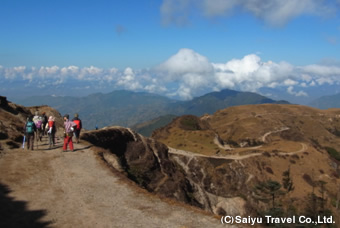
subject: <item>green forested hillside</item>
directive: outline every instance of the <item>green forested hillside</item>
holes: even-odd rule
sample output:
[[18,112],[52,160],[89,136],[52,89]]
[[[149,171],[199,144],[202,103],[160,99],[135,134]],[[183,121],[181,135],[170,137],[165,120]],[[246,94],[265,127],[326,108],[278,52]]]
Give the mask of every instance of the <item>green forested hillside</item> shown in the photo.
[[106,126],[115,125],[130,127],[145,122],[164,115],[177,115],[190,114],[199,116],[206,113],[211,114],[221,109],[232,106],[251,104],[278,103],[275,101],[255,93],[243,92],[225,89],[219,92],[215,92],[207,94],[189,101],[180,101],[167,98],[159,95],[142,92],[134,92],[122,90],[116,91],[106,94],[98,93],[89,95],[85,97],[40,96],[23,98],[15,100],[15,102],[26,106],[48,105],[58,110],[63,115],[67,113],[72,117],[75,113],[79,113],[80,117],[83,121],[83,124],[86,129],[94,129],[97,124],[99,128]]

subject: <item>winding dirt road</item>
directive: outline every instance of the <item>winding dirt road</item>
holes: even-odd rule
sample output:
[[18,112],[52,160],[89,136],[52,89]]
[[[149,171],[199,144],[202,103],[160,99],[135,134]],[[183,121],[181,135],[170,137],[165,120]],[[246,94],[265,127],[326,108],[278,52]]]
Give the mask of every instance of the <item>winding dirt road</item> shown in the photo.
[[188,206],[183,206],[177,203],[170,203],[144,191],[119,177],[100,161],[90,147],[80,144],[75,146],[75,152],[61,152],[61,141],[57,149],[47,150],[47,144],[40,145],[38,150],[30,151],[19,149],[7,151],[0,159],[0,213],[0,227],[127,227],[221,227],[220,221],[217,219],[195,210]]

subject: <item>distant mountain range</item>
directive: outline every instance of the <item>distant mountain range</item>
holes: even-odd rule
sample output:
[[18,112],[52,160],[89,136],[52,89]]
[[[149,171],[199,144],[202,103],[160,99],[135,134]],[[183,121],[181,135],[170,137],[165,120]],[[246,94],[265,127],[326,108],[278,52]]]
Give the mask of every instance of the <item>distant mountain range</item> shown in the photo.
[[310,106],[321,109],[338,108],[340,108],[340,93],[337,94],[328,96],[323,96],[317,99],[310,103],[309,102],[309,106]]
[[262,104],[266,103],[285,104],[290,103],[286,101],[276,101],[255,93],[237,91],[225,89],[219,92],[213,92],[193,99],[189,101],[183,101],[173,100],[163,96],[142,92],[134,92],[123,90],[114,91],[107,94],[97,93],[83,97],[55,96],[40,96],[28,97],[14,100],[14,102],[27,106],[48,105],[58,110],[63,116],[66,112],[72,117],[74,113],[78,113],[83,121],[83,124],[86,129],[94,129],[97,124],[100,128],[105,126],[114,125],[129,127],[133,126],[139,123],[145,122],[164,115],[177,115],[190,114],[198,116],[205,114],[211,114],[220,109],[232,106],[251,104]]

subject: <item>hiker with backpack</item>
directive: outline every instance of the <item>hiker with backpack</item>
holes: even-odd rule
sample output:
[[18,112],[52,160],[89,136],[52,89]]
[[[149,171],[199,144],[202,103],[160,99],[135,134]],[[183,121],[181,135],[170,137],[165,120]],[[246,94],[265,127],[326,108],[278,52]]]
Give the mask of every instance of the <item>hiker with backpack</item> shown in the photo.
[[67,114],[65,114],[63,118],[64,118],[64,126],[65,130],[64,133],[64,139],[63,152],[66,152],[67,150],[67,146],[69,145],[71,151],[73,152],[74,148],[73,147],[72,136],[73,138],[73,133],[77,125],[72,121],[69,120],[69,115]]
[[43,132],[42,125],[42,118],[43,117],[39,116],[38,110],[37,112],[36,110],[35,115],[33,118],[33,122],[35,123],[36,129],[36,140],[39,141],[39,140],[42,141],[42,130]]
[[46,134],[45,129],[47,128],[48,122],[48,117],[47,117],[45,112],[43,112],[41,118],[42,116],[42,135],[45,135]]
[[34,116],[30,115],[25,125],[25,137],[27,141],[27,149],[33,150],[34,142],[35,133],[36,129],[36,126],[33,121],[33,117]]
[[55,132],[56,134],[55,118],[52,116],[50,116],[48,120],[48,123],[46,124],[46,128],[45,128],[47,132],[49,139],[49,147],[50,149],[55,146]]
[[77,145],[79,142],[80,132],[82,128],[82,122],[79,118],[79,114],[77,113],[73,116],[75,117],[71,120],[77,125],[75,130],[74,133],[76,140]]

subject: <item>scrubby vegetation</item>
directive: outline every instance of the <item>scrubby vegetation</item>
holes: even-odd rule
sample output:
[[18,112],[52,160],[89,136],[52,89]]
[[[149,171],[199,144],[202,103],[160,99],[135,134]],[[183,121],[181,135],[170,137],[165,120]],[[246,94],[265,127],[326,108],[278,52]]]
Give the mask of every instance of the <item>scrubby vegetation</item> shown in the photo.
[[329,147],[327,147],[325,148],[330,156],[335,159],[339,161],[340,161],[340,154],[336,149]]

